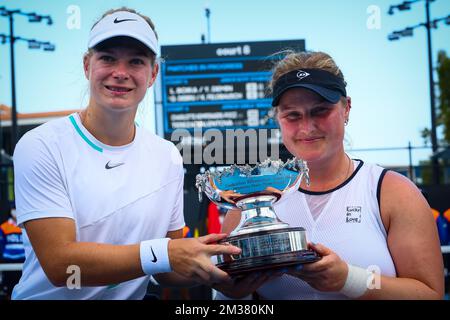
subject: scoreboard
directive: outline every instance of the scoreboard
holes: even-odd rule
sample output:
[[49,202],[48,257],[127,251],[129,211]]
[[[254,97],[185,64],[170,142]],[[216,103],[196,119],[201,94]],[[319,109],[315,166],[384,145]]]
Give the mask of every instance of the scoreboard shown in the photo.
[[291,49],[297,51],[305,51],[305,40],[286,40],[279,41],[246,42],[161,46],[161,54],[163,61],[161,65],[161,85],[162,93],[161,97],[164,135],[168,137],[175,129],[185,129],[189,130],[200,129],[205,130],[213,128],[221,130],[230,129],[269,129],[276,128],[272,115],[271,100],[267,93],[267,85],[270,79],[271,69],[275,61],[279,59],[282,50]]

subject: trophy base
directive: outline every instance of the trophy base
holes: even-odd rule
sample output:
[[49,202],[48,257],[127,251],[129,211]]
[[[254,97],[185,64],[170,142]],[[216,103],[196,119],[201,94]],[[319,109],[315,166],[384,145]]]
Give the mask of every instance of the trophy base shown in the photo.
[[311,263],[320,260],[320,256],[315,252],[311,250],[303,250],[299,251],[286,253],[269,256],[249,258],[238,260],[236,261],[217,264],[217,267],[226,272],[232,276],[243,275],[249,272],[277,269],[302,264]]
[[240,255],[228,255],[218,256],[218,262],[217,267],[231,275],[237,275],[258,270],[277,269],[285,267],[314,262],[321,258],[316,252],[308,249],[305,231],[302,227],[290,227],[273,230],[266,230],[247,233],[230,237],[221,241],[231,244],[238,247],[242,250]]

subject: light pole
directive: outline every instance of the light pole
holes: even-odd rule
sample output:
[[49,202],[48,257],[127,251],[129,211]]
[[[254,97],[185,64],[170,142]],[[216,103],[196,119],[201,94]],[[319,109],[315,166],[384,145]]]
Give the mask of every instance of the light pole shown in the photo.
[[210,23],[210,19],[211,9],[210,11],[209,7],[205,7],[205,14],[207,21],[207,42],[208,44],[211,43],[211,36]]
[[[4,7],[0,7],[0,16],[7,17],[9,20],[10,35],[1,34],[2,44],[9,40],[10,46],[10,55],[11,77],[11,118],[12,122],[11,137],[11,151],[13,152],[18,139],[17,124],[17,108],[16,103],[15,80],[15,60],[14,45],[16,41],[21,40],[27,41],[30,49],[35,49],[38,43],[43,46],[44,51],[54,51],[55,47],[54,45],[48,42],[43,42],[14,36],[14,15],[20,15],[28,17],[28,22],[34,23],[43,21],[47,21],[47,25],[51,25],[54,23],[49,15],[40,15],[34,12],[26,13],[18,9],[14,10],[9,10]],[[34,42],[35,46],[32,46]]]
[[[411,4],[421,1],[425,1],[426,22],[405,28],[404,30],[399,31],[395,31],[388,35],[388,40],[393,41],[398,40],[402,37],[408,37],[413,36],[413,30],[422,26],[426,28],[427,32],[428,67],[429,71],[430,100],[431,118],[431,139],[433,155],[437,152],[438,148],[436,129],[436,115],[435,100],[434,81],[432,55],[431,34],[431,28],[436,29],[438,22],[443,21],[448,25],[450,22],[450,14],[449,16],[431,20],[430,15],[430,3],[436,0],[414,0],[410,1],[405,1],[398,5],[391,5],[388,12],[389,15],[393,15],[395,10],[401,11],[410,10],[411,8]],[[431,157],[433,176],[433,184],[439,184],[439,170],[438,159],[435,157]]]

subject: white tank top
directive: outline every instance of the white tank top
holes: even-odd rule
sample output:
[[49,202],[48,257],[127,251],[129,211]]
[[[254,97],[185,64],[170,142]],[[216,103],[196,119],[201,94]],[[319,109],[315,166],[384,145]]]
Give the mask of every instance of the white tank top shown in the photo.
[[[342,259],[352,265],[379,271],[384,276],[396,276],[395,267],[387,245],[387,234],[381,219],[379,205],[381,182],[387,170],[375,165],[367,164],[358,159],[358,166],[351,176],[339,186],[326,192],[312,192],[301,189],[288,195],[275,204],[274,208],[279,218],[292,226],[299,226],[306,229],[308,241],[322,244],[334,251]],[[258,289],[258,294],[264,299],[347,299],[344,295],[337,293],[321,292],[314,289],[305,282],[289,275],[284,275],[279,278],[268,282]],[[313,219],[304,194],[320,196],[326,194],[331,194],[328,200],[317,219]]]

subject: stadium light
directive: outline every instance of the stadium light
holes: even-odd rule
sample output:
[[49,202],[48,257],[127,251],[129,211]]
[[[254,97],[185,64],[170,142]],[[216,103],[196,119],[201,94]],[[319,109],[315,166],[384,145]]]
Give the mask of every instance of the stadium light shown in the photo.
[[[6,43],[6,39],[9,39],[10,47],[11,84],[11,118],[12,122],[11,133],[11,151],[12,153],[18,140],[17,119],[16,94],[15,89],[15,62],[14,45],[18,40],[22,40],[28,42],[28,49],[37,49],[42,46],[44,51],[55,51],[55,46],[47,42],[43,42],[32,39],[27,39],[20,37],[15,37],[14,32],[14,15],[20,15],[28,18],[28,22],[33,23],[41,22],[43,19],[47,20],[47,25],[51,25],[53,22],[50,16],[46,16],[40,15],[34,12],[23,12],[19,9],[13,10],[9,10],[3,6],[0,9],[0,16],[8,18],[10,31],[8,36],[4,34],[1,38],[1,42],[2,44]],[[0,146],[1,149],[4,146]]]
[[394,7],[392,6],[390,6],[388,12],[389,15],[393,15],[394,13]]
[[400,36],[394,33],[392,33],[388,35],[388,40],[391,41],[395,41],[400,39]]
[[401,36],[404,37],[412,37],[413,35],[413,28],[411,27],[407,27],[407,28],[401,31]]
[[55,45],[52,44],[48,42],[44,43],[43,42],[43,47],[44,51],[55,51]]
[[30,13],[29,15],[28,13],[28,22],[32,23],[41,22],[42,18],[42,17],[34,13]]
[[411,2],[409,1],[404,1],[403,3],[397,6],[397,7],[399,11],[403,11],[410,10],[411,8]]
[[8,16],[8,13],[5,7],[0,7],[0,16]]
[[31,49],[40,49],[41,45],[41,42],[37,41],[33,39],[33,40],[28,41],[28,48]]
[[[446,17],[440,18],[433,20],[430,19],[430,4],[436,0],[413,0],[409,1],[405,1],[398,5],[392,5],[389,7],[388,14],[393,16],[395,8],[400,11],[411,10],[411,4],[422,1],[425,1],[426,23],[421,23],[415,26],[409,27],[401,31],[395,31],[388,36],[388,40],[393,41],[398,40],[402,37],[409,37],[413,36],[413,29],[424,26],[427,31],[428,68],[429,75],[430,97],[431,121],[431,134],[432,150],[434,155],[438,150],[438,146],[436,128],[436,115],[435,100],[434,81],[432,57],[431,36],[431,29],[437,29],[439,21],[445,21],[446,25],[450,25],[450,15]],[[439,184],[439,169],[437,157],[432,157],[433,179],[434,184]]]

